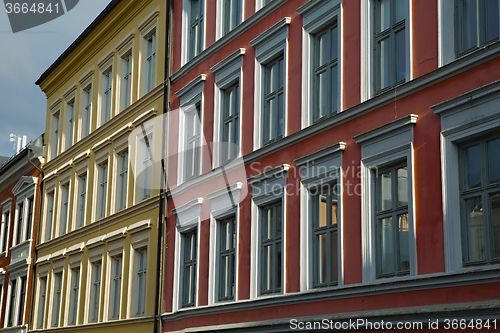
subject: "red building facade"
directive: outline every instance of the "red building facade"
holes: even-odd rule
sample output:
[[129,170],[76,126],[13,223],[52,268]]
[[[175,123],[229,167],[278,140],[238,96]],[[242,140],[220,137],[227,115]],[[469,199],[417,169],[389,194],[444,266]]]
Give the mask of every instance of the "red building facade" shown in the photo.
[[[27,146],[20,151],[0,167],[0,210],[1,216],[0,239],[0,332],[27,332],[31,313],[33,277],[33,268],[35,261],[35,243],[37,235],[40,199],[41,167],[44,158],[35,156],[31,148]],[[44,137],[39,137],[38,142],[42,141]]]
[[163,331],[283,331],[346,328],[360,330],[379,329],[382,321],[392,326],[416,323],[413,329],[445,329],[458,322],[489,330],[500,324],[498,312],[500,295],[500,136],[500,84],[499,3],[486,1],[408,0],[307,1],[277,0],[204,1],[174,0],[169,153],[169,194],[163,288]]

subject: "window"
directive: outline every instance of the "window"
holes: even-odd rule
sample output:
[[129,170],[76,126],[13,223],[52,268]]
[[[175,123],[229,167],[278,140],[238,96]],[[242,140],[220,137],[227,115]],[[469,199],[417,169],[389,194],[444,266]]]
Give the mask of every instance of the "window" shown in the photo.
[[362,227],[363,267],[363,282],[369,282],[381,278],[395,278],[407,275],[417,275],[417,262],[415,220],[413,202],[413,128],[418,116],[411,114],[355,137],[356,142],[361,145],[362,151],[361,169]]
[[101,125],[105,123],[110,119],[111,115],[112,88],[112,69],[110,69],[103,73],[104,80],[103,85],[102,109],[101,107]]
[[[110,307],[110,311],[109,315],[110,319],[118,319],[120,315],[121,290],[122,284],[122,256],[116,256],[111,259],[112,270],[111,277],[112,279],[111,284]],[[142,293],[145,294],[145,289],[142,289]],[[141,290],[138,290],[138,295],[140,295]]]
[[264,112],[263,117],[263,145],[268,144],[284,136],[284,80],[285,76],[284,69],[284,60],[283,56],[281,56],[267,64],[266,63],[264,74],[264,92],[263,99],[264,103],[263,108]]
[[19,296],[20,294],[18,305],[18,312],[17,325],[19,326],[23,325],[24,321],[25,308],[26,300],[26,284],[27,278],[28,277],[24,276],[20,279],[21,285],[20,283],[20,287]]
[[74,105],[75,103],[73,99],[67,106],[68,108],[68,130],[66,140],[66,149],[70,148],[71,147],[73,143],[74,123]]
[[59,321],[61,309],[62,277],[62,273],[63,272],[54,274],[54,294],[53,298],[52,319],[52,327],[58,327],[59,325]]
[[68,324],[72,325],[76,324],[78,313],[79,290],[80,286],[80,266],[75,268],[71,269],[71,283],[70,298],[69,311],[69,315]]
[[28,215],[26,223],[26,234],[25,239],[28,240],[32,238],[31,236],[32,226],[34,222],[33,218],[34,210],[34,197],[32,197],[28,199]]
[[84,224],[85,220],[86,208],[85,210],[86,200],[86,194],[87,178],[87,174],[83,174],[78,177],[78,197],[77,202],[78,200],[77,207],[77,227],[82,227]]
[[188,180],[200,174],[201,170],[200,163],[201,165],[201,107],[199,103],[197,103],[195,108],[191,108],[185,112],[185,145],[183,153],[184,155],[184,169],[185,171],[184,180]]
[[52,235],[52,227],[54,215],[54,192],[51,192],[47,194],[47,216],[45,230],[45,240],[47,241],[51,239]]
[[461,170],[460,190],[462,214],[462,240],[464,265],[482,265],[500,262],[500,137],[488,137],[481,140],[477,140],[463,145],[460,152]]
[[82,138],[86,136],[90,133],[90,124],[92,104],[92,87],[90,86],[84,90],[84,110],[82,118]]
[[255,87],[255,105],[259,112],[254,112],[254,123],[259,125],[254,132],[254,148],[257,149],[271,143],[284,137],[286,133],[287,87],[288,28],[291,21],[290,17],[285,17],[270,28],[265,31],[255,38],[250,43],[255,49],[255,57],[257,62],[254,85]]
[[59,123],[60,115],[58,111],[53,117],[53,132],[54,138],[53,136],[52,154],[52,158],[55,158],[57,155],[58,150],[59,130]]
[[136,257],[137,261],[136,262],[136,291],[137,289],[136,308],[136,315],[145,315],[146,295],[146,283],[147,261],[147,249],[136,250]]
[[239,125],[240,91],[239,82],[231,87],[222,92],[221,129],[221,144],[220,151],[221,149],[220,164],[222,165],[232,160],[238,156],[239,152]]
[[37,322],[37,328],[43,328],[44,319],[46,302],[46,293],[47,281],[47,277],[43,277],[38,281],[40,281],[39,294],[40,296],[38,305]]
[[456,28],[455,32],[456,46],[456,55],[460,56],[494,41],[498,41],[499,37],[499,5],[498,1],[492,0],[455,0],[455,16]]
[[104,162],[98,166],[98,187],[97,210],[97,218],[99,219],[105,217],[106,213],[107,190],[108,168],[108,163]]
[[10,294],[9,313],[7,327],[12,327],[16,323],[15,316],[16,303],[17,287],[17,280],[15,279],[11,280],[10,287]]
[[117,200],[117,210],[121,210],[126,208],[127,192],[128,168],[128,151],[125,151],[118,155],[118,177]]
[[92,263],[91,268],[91,296],[90,303],[89,322],[97,322],[99,314],[100,297],[101,283],[101,262],[100,261]]
[[387,277],[407,275],[410,273],[409,240],[408,215],[408,172],[406,162],[400,165],[379,170],[375,180],[376,200],[376,223],[377,277]]
[[143,145],[142,150],[142,164],[143,162],[142,169],[143,167],[142,176],[142,192],[141,199],[144,200],[149,198],[151,194],[152,180],[152,152],[151,141],[152,137],[151,136],[145,136],[143,141],[140,143]]
[[338,64],[339,50],[339,30],[337,26],[337,22],[314,35],[313,56],[313,116],[313,122],[336,113],[339,111],[339,68]]
[[147,39],[146,42],[146,83],[145,88],[147,92],[151,91],[155,86],[155,73],[156,67],[155,62],[156,46],[156,33],[152,33]]
[[189,6],[189,11],[188,28],[189,34],[188,43],[188,60],[190,60],[200,53],[203,47],[203,38],[204,34],[203,23],[204,11],[203,0],[188,0]]
[[182,280],[181,307],[183,308],[196,306],[196,294],[197,272],[197,231],[194,230],[182,235],[182,244],[183,248],[182,253]]
[[68,215],[69,203],[69,183],[62,185],[61,190],[62,188],[62,202],[60,226],[59,234],[62,235],[66,234],[67,230]]
[[22,235],[24,228],[24,204],[22,201],[18,206],[18,216],[17,227],[16,244],[20,244],[23,239]]
[[408,14],[408,0],[375,0],[375,17],[374,21],[375,27],[375,38],[374,42],[375,46],[374,62],[375,74],[374,80],[375,86],[375,92],[378,93],[405,81],[407,76],[407,46],[406,25]]
[[234,300],[235,296],[235,279],[236,269],[235,265],[236,249],[236,239],[237,235],[236,230],[236,220],[235,215],[231,217],[220,221],[218,221],[218,274],[219,283],[218,288],[218,301]]
[[[431,107],[441,118],[441,156],[443,191],[443,217],[446,272],[463,271],[481,271],[499,263],[499,241],[498,194],[498,156],[500,120],[500,111],[496,106],[499,102],[499,82],[494,82]],[[472,99],[475,101],[473,106],[469,103]]]
[[1,215],[3,216],[2,221],[2,241],[0,251],[0,253],[7,251],[8,247],[8,237],[9,231],[10,215],[10,211],[5,211],[5,209],[4,208],[4,213]]
[[132,54],[130,53],[127,55],[122,59],[123,63],[123,67],[122,90],[122,110],[126,108],[130,105],[131,101],[131,88],[132,78],[131,74],[132,68]]
[[222,34],[224,35],[233,29],[241,23],[242,15],[242,0],[223,0],[223,27]]
[[260,288],[261,294],[281,293],[282,281],[282,231],[283,227],[282,222],[282,205],[280,201],[260,208],[261,218],[260,224],[261,226],[261,261]]
[[310,200],[311,208],[310,212],[313,250],[313,287],[321,287],[337,285],[339,276],[339,248],[338,225],[338,199],[337,197],[338,189],[336,184],[327,184],[323,186],[310,189]]

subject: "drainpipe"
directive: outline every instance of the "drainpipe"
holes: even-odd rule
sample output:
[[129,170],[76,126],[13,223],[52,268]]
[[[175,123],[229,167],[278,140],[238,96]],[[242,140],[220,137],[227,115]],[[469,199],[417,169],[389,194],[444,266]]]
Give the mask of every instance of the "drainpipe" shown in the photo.
[[[39,198],[38,202],[39,202],[37,218],[37,223],[36,236],[32,240],[35,244],[34,258],[32,258],[33,262],[33,269],[30,298],[30,307],[27,326],[27,332],[29,332],[32,324],[33,312],[33,301],[35,296],[36,274],[36,260],[38,257],[36,246],[38,242],[38,238],[40,237],[41,219],[42,206],[43,190],[43,185],[44,171],[37,166],[31,162],[30,157],[29,157],[31,149],[29,147],[27,156],[29,163],[33,165],[40,173],[37,177],[41,177],[39,193]],[[34,228],[32,228],[32,232],[36,232]]]
[[[164,121],[169,108],[169,100],[170,84],[169,80],[170,68],[170,17],[172,10],[171,0],[166,0],[165,36],[164,67],[163,96],[162,148],[161,171],[159,203],[158,228],[156,274],[156,280],[155,293],[156,297],[154,312],[154,333],[158,333],[162,328],[161,314],[163,311],[163,271],[165,266],[163,258],[165,258],[164,251],[166,247],[164,235],[166,228],[166,218],[164,218],[164,206],[166,182],[166,177],[165,152],[167,145],[167,127]],[[165,229],[164,227],[165,220]]]

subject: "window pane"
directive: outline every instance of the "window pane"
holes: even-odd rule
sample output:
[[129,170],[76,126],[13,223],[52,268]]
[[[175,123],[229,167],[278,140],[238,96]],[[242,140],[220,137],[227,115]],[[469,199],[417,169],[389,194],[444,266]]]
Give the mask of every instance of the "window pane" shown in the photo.
[[338,282],[338,232],[334,230],[331,234],[331,259],[332,261],[331,266],[332,264],[331,271],[331,281],[334,282]]
[[409,237],[408,218],[408,214],[403,214],[398,216],[399,234],[399,271],[405,271],[410,270],[409,244]]
[[389,28],[390,28],[391,23],[391,14],[390,16],[391,10],[391,0],[380,0],[380,28],[379,32],[383,31]]
[[473,198],[465,200],[465,217],[466,223],[467,247],[466,251],[468,261],[481,261],[485,260],[484,243],[483,218],[481,198]]
[[498,0],[484,0],[484,8],[485,18],[484,22],[485,26],[485,42],[491,41],[499,37],[499,4]]
[[472,188],[481,186],[481,175],[480,152],[480,146],[476,145],[466,149],[465,153],[466,167],[467,172],[466,179],[466,188]]
[[493,242],[493,258],[500,258],[500,194],[495,194],[490,197],[491,211],[492,230]]
[[318,263],[317,264],[317,283],[323,283],[327,282],[326,274],[327,270],[326,265],[326,233],[323,233],[316,236],[316,244],[317,248],[316,250]]
[[406,52],[405,31],[404,29],[397,32],[395,36],[396,46],[396,82],[404,81],[406,77]]
[[408,189],[407,170],[407,166],[400,168],[397,170],[397,174],[398,180],[397,178],[398,186],[398,206],[401,206],[408,205]]
[[323,33],[318,39],[318,49],[319,61],[317,65],[320,66],[325,64],[329,62],[328,51],[328,35],[327,33]]
[[331,96],[331,110],[327,110],[332,114],[338,112],[339,108],[339,104],[338,100],[339,90],[340,90],[338,84],[339,79],[338,78],[338,66],[336,65],[331,68],[331,92],[330,90]]
[[380,42],[380,80],[379,85],[380,83],[380,90],[390,86],[390,74],[391,70],[390,57],[391,52],[390,51],[390,39],[385,39]]
[[392,188],[391,171],[386,171],[388,172],[382,173],[379,177],[379,191],[380,195],[379,210],[382,211],[387,210],[392,208]]
[[395,272],[394,251],[394,239],[392,223],[392,218],[390,217],[379,221],[380,225],[379,238],[379,248],[380,268],[379,274],[387,274]]
[[489,182],[491,183],[500,181],[500,139],[495,139],[487,143],[488,164],[489,172]]
[[396,11],[396,23],[406,19],[406,16],[408,12],[408,1],[406,0],[395,0],[394,3],[395,3]]
[[318,96],[318,114],[317,119],[318,119],[326,115],[328,107],[328,97],[329,99],[327,88],[327,74],[324,70],[323,72],[319,73],[317,77],[318,83],[317,82]]
[[338,40],[338,27],[336,26],[332,29],[331,30],[331,54],[330,58],[333,60],[338,58],[338,47],[339,49]]
[[465,51],[477,46],[477,11],[476,0],[462,0],[464,8],[464,14],[463,18],[464,22],[463,28],[461,31],[464,39],[463,44],[464,47],[462,51]]

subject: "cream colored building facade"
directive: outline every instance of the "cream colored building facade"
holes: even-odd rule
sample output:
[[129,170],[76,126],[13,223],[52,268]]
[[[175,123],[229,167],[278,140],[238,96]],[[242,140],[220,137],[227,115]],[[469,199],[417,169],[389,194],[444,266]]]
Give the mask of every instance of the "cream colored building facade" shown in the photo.
[[126,1],[113,0],[95,20],[36,82],[47,96],[46,129],[47,156],[43,180],[41,220],[37,252],[35,287],[30,329],[34,331],[69,332],[75,330],[90,332],[153,332],[155,304],[158,300],[157,291],[157,242],[159,226],[158,181],[160,170],[150,157],[160,152],[159,140],[148,124],[152,118],[163,113],[166,10],[165,1],[154,0]]

